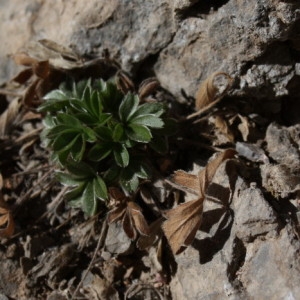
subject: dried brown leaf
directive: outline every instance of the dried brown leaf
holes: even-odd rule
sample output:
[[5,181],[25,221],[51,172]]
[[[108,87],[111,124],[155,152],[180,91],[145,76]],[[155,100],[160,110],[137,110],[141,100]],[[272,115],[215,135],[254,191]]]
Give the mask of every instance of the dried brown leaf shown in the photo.
[[24,84],[25,83],[32,77],[33,73],[32,68],[29,68],[25,69],[19,72],[19,73],[11,80],[20,84]]
[[126,206],[125,204],[121,204],[114,209],[110,211],[107,215],[107,221],[108,223],[112,223],[122,219],[126,211]]
[[20,113],[21,103],[19,100],[19,98],[15,98],[9,105],[7,109],[0,115],[0,137],[2,137],[7,134],[8,134],[13,125],[17,123],[19,119],[18,117]]
[[183,247],[189,246],[192,242],[198,229],[199,229],[202,219],[203,205],[204,197],[199,199],[190,201],[186,203],[180,205],[175,208],[165,212],[165,217],[168,219],[163,223],[162,228],[165,234],[173,253],[176,254],[180,253]]
[[199,194],[200,192],[200,185],[199,176],[188,173],[182,170],[179,170],[175,171],[172,177],[172,181],[183,188],[183,190],[188,190],[190,189],[192,193],[196,193]]
[[125,201],[127,197],[126,196],[120,189],[114,187],[110,187],[109,190],[109,192],[110,198],[116,202],[121,202]]
[[22,100],[23,100],[23,103],[28,107],[35,107],[40,104],[38,100],[37,91],[38,84],[39,84],[42,79],[38,78],[36,78],[30,85],[26,90]]
[[49,76],[50,70],[50,68],[49,61],[47,60],[43,61],[40,61],[36,63],[32,66],[32,69],[35,75],[40,78],[45,79]]
[[114,223],[112,222],[122,221],[122,225],[125,232],[130,239],[136,239],[138,231],[142,235],[148,235],[150,231],[147,223],[143,215],[140,207],[128,197],[117,188],[110,188],[109,190],[110,196],[117,204],[116,208],[115,208],[108,213],[107,218],[108,223]]
[[129,92],[133,92],[135,88],[133,83],[129,76],[123,71],[118,71],[116,75],[116,83],[119,90],[120,90],[125,94],[127,94]]
[[148,96],[154,92],[160,85],[160,84],[156,78],[152,77],[145,80],[140,84],[138,92],[139,98],[142,99]]
[[16,64],[19,65],[27,66],[31,66],[38,62],[38,60],[30,56],[25,52],[20,52],[13,55],[13,58]]
[[214,120],[214,124],[217,131],[224,135],[230,142],[234,142],[234,136],[227,122],[224,118],[220,116],[216,116]]
[[142,250],[144,250],[154,245],[159,238],[160,238],[162,234],[162,230],[161,227],[164,220],[162,217],[158,219],[150,224],[149,229],[149,235],[141,235],[138,240],[137,243],[137,247]]
[[[233,82],[233,79],[227,73],[223,72],[217,72],[210,75],[205,81],[201,83],[197,92],[195,96],[195,107],[197,112],[188,116],[188,119],[192,118],[206,111],[212,107],[220,101],[224,96],[230,88]],[[224,79],[226,80],[226,84],[223,83]],[[223,81],[219,83],[222,79]]]
[[6,204],[3,199],[2,191],[0,189],[0,238],[7,238],[13,235],[15,227],[15,225],[13,219],[12,214],[8,208],[7,209]]
[[122,221],[122,223],[123,229],[128,237],[133,240],[136,239],[137,235],[137,232],[134,226],[132,218],[130,214],[127,213],[126,212]]
[[140,234],[145,235],[149,235],[150,231],[149,232],[149,227],[141,211],[141,208],[135,203],[131,201],[127,204],[129,212],[129,213],[131,216],[135,227]]
[[[226,149],[226,150],[218,154],[216,158],[209,162],[205,168],[207,176],[206,174],[206,177],[209,184],[212,180],[215,174],[221,163],[227,159],[233,158],[236,153],[237,152],[233,149]],[[202,173],[205,171],[203,170],[199,172]],[[198,175],[201,176],[201,174]],[[207,184],[206,187],[207,189]]]
[[209,162],[205,168],[196,175],[189,174],[181,170],[175,172],[173,179],[174,183],[178,185],[179,189],[190,189],[193,191],[198,193],[198,199],[190,201],[180,205],[177,207],[168,211],[164,214],[167,219],[162,226],[164,232],[174,254],[178,254],[182,249],[182,247],[187,246],[191,244],[201,224],[203,209],[203,203],[205,199],[205,193],[217,170],[221,163],[225,160],[231,158],[235,155],[236,151],[232,149],[228,149],[223,152],[218,154],[216,158]]
[[38,41],[38,42],[46,48],[61,55],[64,58],[69,60],[74,61],[80,60],[80,56],[71,49],[70,48],[59,44],[51,40],[46,39],[42,39]]

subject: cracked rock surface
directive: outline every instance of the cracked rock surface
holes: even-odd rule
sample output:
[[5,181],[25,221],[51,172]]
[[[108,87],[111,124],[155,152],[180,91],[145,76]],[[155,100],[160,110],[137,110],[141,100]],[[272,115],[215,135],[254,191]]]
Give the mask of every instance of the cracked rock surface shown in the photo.
[[[223,164],[216,174],[208,192],[213,197],[225,201],[222,205],[206,201],[203,222],[194,242],[181,254],[175,257],[177,268],[170,281],[170,292],[174,300],[226,299],[298,299],[300,294],[300,243],[299,239],[300,173],[299,169],[300,157],[300,97],[300,0],[218,0],[212,1],[180,0],[94,0],[86,1],[6,0],[0,2],[0,23],[2,29],[0,33],[0,85],[12,78],[19,69],[9,57],[30,42],[41,39],[48,39],[70,47],[87,59],[101,56],[107,48],[111,57],[138,82],[149,76],[156,76],[162,87],[180,102],[185,101],[182,91],[189,96],[194,96],[199,84],[214,71],[228,72],[234,79],[233,87],[228,97],[228,102],[241,101],[241,113],[252,115],[253,119],[259,115],[261,121],[258,127],[264,137],[260,140],[261,150],[268,159],[256,162],[255,169],[248,172],[248,165],[233,160]],[[112,233],[106,246],[113,254],[131,252],[130,241],[122,236],[116,242]],[[4,293],[12,295],[19,278],[14,282],[0,274],[0,300],[3,286],[7,285]],[[11,268],[13,273],[17,266],[10,260],[0,262],[0,268]],[[228,176],[228,171],[232,166],[234,176],[234,180]],[[124,248],[119,247],[120,239]]]

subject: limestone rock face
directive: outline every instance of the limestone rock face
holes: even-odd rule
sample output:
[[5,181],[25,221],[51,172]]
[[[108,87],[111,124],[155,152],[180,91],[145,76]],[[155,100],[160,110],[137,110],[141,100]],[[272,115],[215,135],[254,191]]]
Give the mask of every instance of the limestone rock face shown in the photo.
[[[223,299],[298,299],[300,294],[300,263],[299,259],[300,243],[293,216],[297,214],[299,223],[299,196],[300,130],[299,123],[300,29],[300,0],[226,0],[214,1],[192,0],[65,0],[0,0],[0,86],[17,74],[18,68],[10,57],[29,42],[48,39],[70,47],[87,59],[101,56],[105,50],[138,82],[148,76],[156,76],[163,87],[179,101],[183,101],[182,90],[189,96],[194,96],[199,84],[212,73],[218,71],[226,72],[235,79],[229,95],[231,100],[244,98],[244,106],[254,103],[260,107],[269,107],[266,114],[278,114],[278,120],[293,123],[289,128],[272,122],[264,133],[264,152],[270,158],[256,162],[261,175],[254,177],[240,170],[247,167],[231,161],[225,163],[219,168],[208,191],[209,196],[224,201],[222,205],[206,201],[202,224],[192,245],[176,258],[177,270],[170,282],[172,300]],[[106,243],[106,248],[115,254],[131,253],[131,241],[122,236],[117,238],[114,230],[110,229],[109,238]],[[286,119],[279,114],[281,108],[291,116]],[[264,115],[260,124],[265,125]]]
[[[253,183],[249,188],[242,177],[238,175],[234,189],[232,204],[228,207],[217,207],[213,204],[206,202],[205,212],[203,216],[203,222],[191,247],[187,248],[185,252],[177,256],[178,270],[170,285],[176,296],[174,299],[251,299],[282,299],[287,298],[296,299],[299,292],[299,286],[296,279],[299,275],[299,256],[300,242],[289,224],[282,229],[283,224],[278,218],[274,210],[257,187]],[[213,184],[222,186],[224,190],[229,189],[229,179],[225,172],[227,162],[216,173]],[[209,217],[214,215],[214,221]]]

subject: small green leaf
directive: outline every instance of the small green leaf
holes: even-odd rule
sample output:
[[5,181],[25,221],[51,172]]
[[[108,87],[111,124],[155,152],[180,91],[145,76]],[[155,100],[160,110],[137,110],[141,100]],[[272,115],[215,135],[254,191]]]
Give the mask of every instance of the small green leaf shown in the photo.
[[94,215],[97,211],[97,198],[94,192],[93,182],[90,182],[87,184],[82,196],[82,208],[84,212],[86,215],[90,216]]
[[48,100],[65,100],[69,99],[69,95],[68,97],[63,91],[57,89],[55,90],[54,90],[50,92],[43,97],[43,99]]
[[97,176],[93,181],[93,186],[95,195],[101,199],[104,200],[108,198],[107,188],[105,183],[101,177],[99,176]]
[[90,178],[96,176],[96,173],[92,166],[88,165],[88,164],[81,161],[80,162],[76,162],[71,160],[68,160],[65,165],[66,169],[70,172],[75,179],[81,180],[85,180]]
[[99,95],[99,92],[97,91],[93,91],[92,95],[91,96],[92,107],[94,112],[95,112],[95,116],[101,116],[103,109],[102,102],[101,104],[101,99]]
[[103,113],[99,115],[98,121],[98,125],[103,125],[109,121],[112,117],[111,114],[105,113]]
[[77,82],[73,82],[73,93],[74,97],[78,99],[82,99],[84,92],[86,88],[86,87],[91,85],[91,80],[89,79],[87,80],[83,80],[76,83]]
[[52,146],[53,150],[57,152],[69,150],[74,144],[80,135],[77,133],[71,132],[67,132],[57,136],[54,140]]
[[88,113],[84,112],[80,113],[76,113],[74,116],[81,122],[88,126],[91,126],[97,123],[97,121],[98,121],[96,117]]
[[111,152],[112,150],[112,144],[110,143],[106,143],[102,142],[93,146],[90,150],[88,154],[88,158],[93,161],[100,161],[107,157]]
[[151,170],[148,165],[144,162],[140,161],[141,162],[137,162],[137,169],[136,174],[139,178],[146,179],[150,178],[152,174]]
[[132,124],[144,125],[149,127],[156,128],[161,128],[164,126],[164,122],[158,117],[154,115],[150,114],[146,114],[148,115],[141,115],[131,119],[130,122]]
[[139,101],[139,97],[132,94],[127,94],[124,98],[119,108],[119,115],[120,119],[124,122],[128,121],[130,117],[134,114],[137,108]]
[[76,201],[79,205],[80,202],[80,205],[76,207],[81,207],[82,205],[82,195],[86,187],[86,185],[87,183],[83,181],[84,182],[81,182],[75,187],[71,190],[66,193],[64,197],[67,201],[71,201],[68,203],[73,206],[70,202]]
[[129,154],[125,146],[124,145],[120,145],[120,147],[119,147],[113,151],[115,160],[117,164],[121,167],[126,167],[129,163]]
[[69,106],[69,99],[58,100],[54,99],[49,99],[51,100],[47,100],[40,105],[37,109],[38,112],[56,112],[64,108]]
[[100,140],[107,141],[113,141],[112,135],[113,137],[113,132],[110,128],[103,126],[96,126],[98,127],[94,128],[94,131],[97,135]]
[[123,181],[121,180],[120,182],[122,187],[129,192],[135,192],[137,189],[139,185],[139,180],[137,176],[133,176],[131,180],[127,181]]
[[62,124],[66,124],[72,127],[73,128],[82,128],[82,123],[75,117],[69,114],[63,113],[59,113],[58,115],[57,113],[57,118],[58,122]]
[[123,94],[118,90],[115,83],[108,81],[103,85],[104,89],[100,92],[99,93],[99,97],[103,106],[103,109],[115,115],[117,115],[118,109],[123,98]]
[[58,163],[62,166],[64,166],[68,158],[69,154],[68,150],[63,152],[58,152],[60,153],[55,152],[52,154],[52,158],[50,159],[54,162],[57,162]]
[[74,109],[79,112],[83,112],[87,113],[87,109],[84,102],[80,100],[72,98],[72,99],[69,100],[70,107]]
[[85,140],[89,142],[95,142],[97,139],[96,133],[90,128],[85,126],[83,128],[82,126],[83,135]]
[[78,132],[79,134],[78,129],[73,128],[67,125],[63,124],[64,125],[57,125],[49,130],[47,136],[48,138],[53,139],[59,135],[70,133],[77,134]]
[[104,178],[106,182],[111,184],[117,181],[118,178],[121,171],[121,169],[120,167],[116,165],[112,165],[104,174]]
[[134,124],[130,124],[128,130],[126,130],[126,132],[129,138],[133,140],[138,142],[147,143],[151,140],[152,136],[150,131],[146,126]]
[[155,115],[157,117],[161,116],[164,112],[164,105],[161,103],[156,102],[152,103],[146,103],[139,106],[136,111],[131,117],[132,118],[139,117],[137,116],[144,115],[152,114]]
[[118,142],[122,142],[126,140],[126,137],[123,125],[119,123],[115,126],[115,127],[113,131],[113,136],[112,136],[114,141]]
[[89,79],[87,85],[86,85],[81,98],[82,101],[88,104],[88,103],[91,98],[91,88],[90,83],[91,85],[91,79]]
[[79,137],[71,148],[70,150],[71,152],[72,158],[77,162],[81,161],[85,152],[86,146],[86,142],[82,135],[79,135]]
[[47,128],[51,128],[55,126],[56,125],[55,118],[49,114],[48,114],[44,117],[43,121],[43,125]]
[[56,172],[55,175],[57,179],[62,185],[67,186],[78,186],[78,184],[82,181],[79,181],[73,178],[70,174],[62,172]]

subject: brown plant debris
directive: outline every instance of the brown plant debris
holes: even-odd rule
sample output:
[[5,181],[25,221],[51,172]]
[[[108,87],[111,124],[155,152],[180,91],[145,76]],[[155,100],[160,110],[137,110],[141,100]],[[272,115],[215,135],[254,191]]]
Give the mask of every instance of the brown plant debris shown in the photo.
[[13,217],[11,212],[7,207],[7,206],[3,198],[2,190],[3,184],[3,179],[1,173],[0,176],[0,237],[5,238],[11,237],[13,235],[15,227]]
[[173,253],[174,254],[178,254],[183,251],[185,247],[189,246],[193,241],[197,231],[199,228],[201,223],[203,210],[203,203],[205,199],[205,193],[217,170],[221,163],[225,160],[231,158],[235,155],[236,151],[232,149],[228,149],[217,155],[217,157],[208,163],[206,167],[197,174],[199,175],[193,175],[181,170],[175,171],[173,178],[173,183],[179,187],[177,188],[186,191],[190,191],[197,194],[198,198],[180,205],[164,213],[167,220],[163,223],[162,228],[166,236]]
[[[208,77],[205,81],[201,83],[195,96],[195,107],[197,111],[186,118],[189,119],[199,115],[205,112],[218,103],[225,95],[231,87],[234,79],[224,72],[215,72]],[[225,79],[225,84],[224,82]]]
[[130,239],[135,240],[137,237],[137,232],[143,235],[149,235],[150,231],[147,223],[143,215],[140,207],[128,197],[127,197],[119,190],[115,188],[110,188],[110,195],[112,199],[117,202],[116,207],[108,213],[107,217],[108,223],[116,222],[118,221],[122,221],[122,225],[125,232]]

